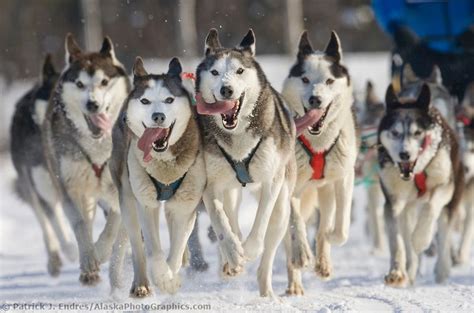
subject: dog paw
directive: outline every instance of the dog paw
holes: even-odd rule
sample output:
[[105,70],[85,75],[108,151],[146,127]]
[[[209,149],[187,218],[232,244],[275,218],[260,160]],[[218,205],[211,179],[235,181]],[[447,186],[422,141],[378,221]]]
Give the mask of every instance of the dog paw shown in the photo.
[[101,280],[98,271],[91,272],[87,272],[83,271],[80,275],[79,280],[83,285],[88,286],[92,286],[97,285],[100,281]]
[[174,294],[178,291],[181,286],[181,279],[178,273],[174,274],[172,272],[169,268],[168,271],[164,272],[160,275],[158,277],[157,285],[161,292],[170,294]]
[[327,259],[323,258],[320,258],[316,261],[314,270],[317,276],[321,278],[323,280],[329,280],[331,276],[332,272],[332,267],[330,263]]
[[412,236],[412,239],[411,239],[414,251],[415,251],[417,255],[423,252],[429,248],[432,240],[428,237],[427,236],[415,231]]
[[228,263],[231,269],[242,268],[245,260],[244,250],[240,241],[236,236],[225,238],[221,245],[221,248],[224,259],[224,263]]
[[62,265],[63,265],[60,257],[58,252],[52,252],[49,257],[47,265],[47,269],[50,276],[55,277],[59,276],[61,269]]
[[292,242],[291,259],[292,264],[294,268],[298,269],[307,267],[312,261],[313,257],[311,249],[307,241],[305,240],[303,241],[294,241]]
[[247,260],[252,261],[254,260],[262,254],[263,250],[263,243],[260,242],[256,240],[249,240],[247,239],[242,246],[243,248],[244,254],[244,258]]
[[346,243],[348,239],[348,234],[345,232],[341,231],[337,231],[335,230],[328,235],[328,240],[330,244],[340,246]]
[[224,277],[234,277],[242,273],[243,271],[243,266],[231,267],[228,262],[223,265],[222,273]]
[[384,280],[386,285],[394,287],[406,287],[406,286],[408,282],[407,275],[403,272],[400,270],[394,270],[396,269],[392,270],[385,276]]
[[147,297],[151,295],[151,290],[148,284],[140,285],[136,285],[134,282],[130,290],[130,297],[137,298],[142,298]]
[[304,289],[301,283],[299,282],[291,282],[285,292],[287,296],[300,296],[304,295]]

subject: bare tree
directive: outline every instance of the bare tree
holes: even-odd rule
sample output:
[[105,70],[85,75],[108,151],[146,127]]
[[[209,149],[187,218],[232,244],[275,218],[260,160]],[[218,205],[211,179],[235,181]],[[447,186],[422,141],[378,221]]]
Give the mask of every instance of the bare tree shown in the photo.
[[286,50],[287,54],[292,54],[296,51],[299,37],[303,29],[303,4],[302,0],[284,0],[285,2],[286,11],[287,33],[285,38]]
[[178,48],[181,54],[187,56],[196,56],[197,41],[196,39],[197,37],[196,22],[195,18],[196,14],[196,0],[181,0],[178,4],[178,15],[179,17],[177,21],[179,32]]
[[84,34],[85,46],[88,51],[97,50],[100,46],[103,38],[102,30],[101,17],[101,13],[99,0],[81,0],[81,7],[83,19],[82,22],[84,26]]

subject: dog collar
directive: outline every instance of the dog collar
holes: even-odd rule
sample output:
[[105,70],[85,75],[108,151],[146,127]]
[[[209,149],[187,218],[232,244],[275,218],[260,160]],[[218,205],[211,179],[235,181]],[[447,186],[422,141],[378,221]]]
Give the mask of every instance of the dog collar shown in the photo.
[[185,177],[187,173],[187,172],[181,177],[175,181],[170,184],[165,184],[155,179],[152,175],[148,174],[148,175],[154,186],[156,190],[157,194],[157,200],[160,201],[166,201],[173,197],[176,192],[180,186]]
[[325,160],[327,153],[329,153],[337,141],[339,136],[337,136],[334,142],[328,150],[317,152],[312,148],[310,141],[303,135],[298,136],[298,140],[310,158],[310,164],[313,170],[311,180],[319,180],[324,178],[324,170],[326,161]]
[[243,187],[245,187],[247,183],[254,183],[249,172],[249,165],[262,140],[261,138],[255,147],[254,147],[246,158],[240,161],[235,161],[218,143],[217,145],[228,162],[236,174],[236,177]]

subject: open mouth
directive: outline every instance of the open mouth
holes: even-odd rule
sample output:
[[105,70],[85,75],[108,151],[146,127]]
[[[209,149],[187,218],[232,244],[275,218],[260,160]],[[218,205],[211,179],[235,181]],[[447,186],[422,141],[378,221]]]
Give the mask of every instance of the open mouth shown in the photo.
[[167,150],[169,143],[169,139],[173,129],[175,122],[172,123],[170,127],[166,128],[154,127],[147,127],[142,121],[142,124],[145,129],[144,133],[142,135],[139,139],[137,145],[138,148],[143,151],[144,154],[143,159],[146,163],[152,159],[151,152],[153,150],[157,152],[163,152]]
[[416,159],[414,162],[398,162],[398,164],[400,172],[400,176],[403,180],[407,181],[412,179],[414,175],[413,171],[416,163]]
[[[322,128],[324,125],[325,119],[332,104],[332,101],[324,110],[323,108],[323,112],[319,120],[315,123],[309,126],[308,125],[308,130],[311,135],[318,135],[322,132]],[[305,113],[307,111],[306,107],[305,109]]]
[[102,137],[102,136],[104,133],[103,129],[98,126],[93,122],[89,116],[84,114],[84,117],[88,126],[88,127],[92,134],[92,137],[96,139]]
[[242,94],[239,99],[234,101],[234,106],[229,110],[221,114],[222,121],[223,125],[226,129],[234,129],[237,125],[239,112],[244,99],[245,93],[242,93]]

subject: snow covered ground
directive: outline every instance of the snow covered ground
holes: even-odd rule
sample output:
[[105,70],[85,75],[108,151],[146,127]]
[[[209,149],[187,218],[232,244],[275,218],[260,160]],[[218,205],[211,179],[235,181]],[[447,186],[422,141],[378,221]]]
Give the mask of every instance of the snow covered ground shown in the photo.
[[[332,257],[334,268],[333,279],[322,283],[310,270],[304,274],[305,296],[292,298],[282,296],[278,302],[260,298],[256,281],[257,262],[248,263],[245,274],[229,281],[221,281],[217,274],[216,246],[207,239],[206,231],[209,221],[207,214],[200,214],[200,233],[206,259],[211,265],[206,273],[191,275],[184,269],[182,273],[183,287],[176,296],[162,295],[155,287],[153,296],[143,300],[128,299],[128,290],[132,277],[131,263],[127,264],[125,289],[115,295],[110,294],[107,275],[108,265],[102,266],[102,282],[98,286],[89,288],[83,287],[78,282],[78,264],[65,263],[61,276],[55,279],[49,277],[46,271],[46,258],[41,232],[32,212],[15,194],[12,187],[15,174],[8,154],[0,155],[0,231],[0,310],[8,310],[6,304],[39,302],[56,305],[68,303],[84,304],[97,303],[148,304],[175,305],[211,305],[211,311],[220,312],[437,312],[474,312],[474,254],[469,264],[454,269],[448,283],[441,285],[434,284],[433,270],[434,260],[425,258],[422,263],[421,274],[415,286],[404,289],[396,289],[384,286],[382,277],[388,270],[388,251],[382,255],[373,255],[365,233],[364,188],[356,187],[355,221],[351,227],[350,239],[344,247],[333,247]],[[346,59],[357,90],[363,88],[368,77],[374,81],[379,95],[383,95],[388,82],[389,59],[387,53],[374,54],[350,54]],[[265,71],[275,87],[279,89],[293,59],[277,56],[259,57]],[[276,294],[283,295],[287,284],[284,250],[280,249],[275,261],[273,283]],[[255,211],[255,202],[248,194],[242,206],[241,224],[245,234],[249,230]],[[158,60],[150,63],[153,72],[165,71],[168,60]],[[2,90],[2,98],[14,100],[12,95],[20,95],[24,84],[20,84],[14,91]],[[3,114],[0,127],[2,138],[7,138],[8,114]],[[166,248],[168,243],[166,226],[162,224],[162,239]],[[185,69],[193,70],[196,60],[184,60]],[[97,214],[96,235],[104,222],[101,214]],[[197,308],[196,312],[206,312],[210,311]],[[4,107],[14,104],[3,102]],[[88,309],[75,307],[78,311]]]

